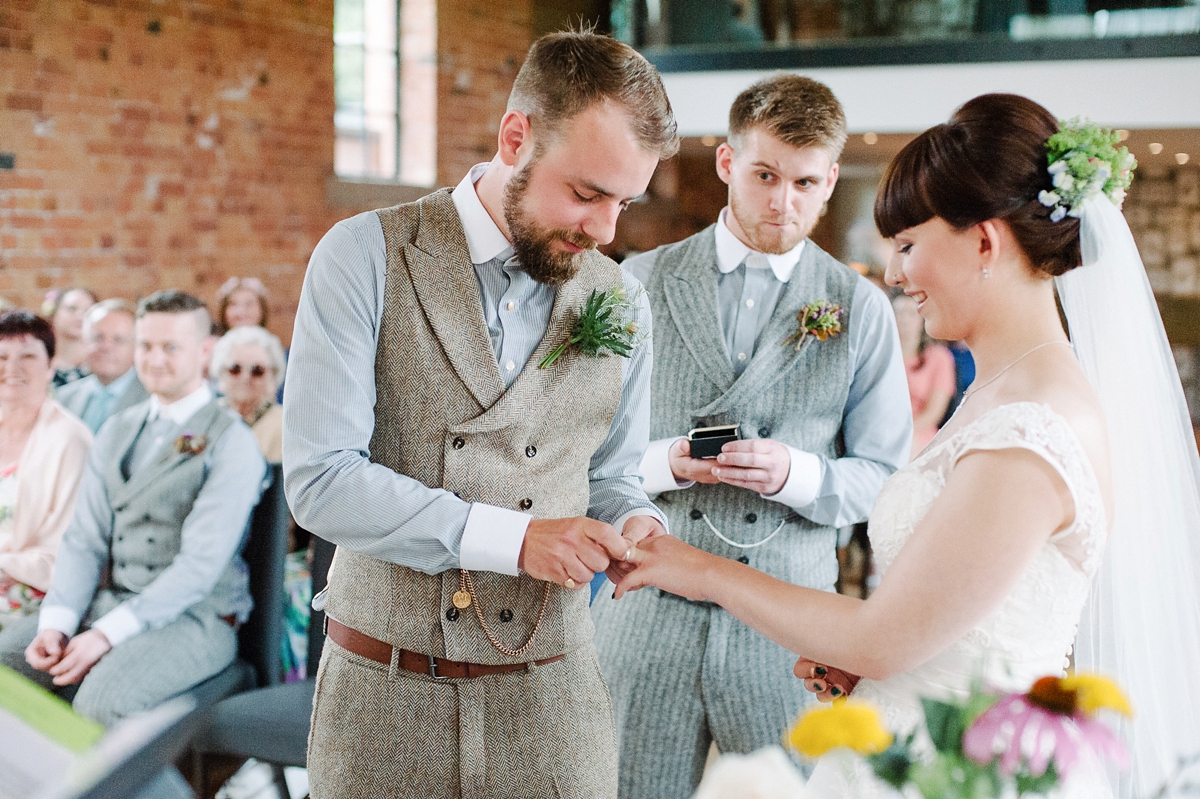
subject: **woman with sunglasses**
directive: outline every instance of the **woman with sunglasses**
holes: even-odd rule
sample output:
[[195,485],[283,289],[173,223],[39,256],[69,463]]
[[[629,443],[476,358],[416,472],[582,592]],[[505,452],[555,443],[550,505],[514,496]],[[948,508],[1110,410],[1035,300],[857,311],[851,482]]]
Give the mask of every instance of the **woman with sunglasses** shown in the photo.
[[282,380],[284,369],[284,354],[279,338],[260,327],[246,326],[233,328],[220,339],[214,349],[210,370],[210,374],[216,378],[226,405],[237,412],[252,429],[268,462],[282,462],[282,408],[276,401],[276,393]]

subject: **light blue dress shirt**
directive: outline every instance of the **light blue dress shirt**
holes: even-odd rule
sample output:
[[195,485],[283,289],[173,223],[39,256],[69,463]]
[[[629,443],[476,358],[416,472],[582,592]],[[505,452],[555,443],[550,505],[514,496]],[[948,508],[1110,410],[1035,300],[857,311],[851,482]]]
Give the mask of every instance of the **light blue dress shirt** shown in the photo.
[[[529,515],[480,503],[467,503],[442,488],[433,488],[368,459],[374,424],[376,346],[383,309],[387,258],[379,216],[370,211],[336,224],[322,239],[311,258],[296,318],[284,406],[284,462],[286,494],[297,524],[338,545],[431,574],[458,567],[514,574]],[[545,335],[557,290],[532,280],[512,258],[512,248],[479,201],[473,187],[487,164],[474,167],[454,191],[453,199],[463,225],[480,292],[489,337],[506,385],[511,385]],[[649,392],[653,353],[649,337],[623,361],[623,394],[606,440],[590,459],[590,516],[620,528],[634,514],[662,518],[642,490],[638,469],[649,433]],[[638,304],[640,328],[650,331],[649,303],[643,295]],[[632,296],[641,286],[627,275],[624,284]]]

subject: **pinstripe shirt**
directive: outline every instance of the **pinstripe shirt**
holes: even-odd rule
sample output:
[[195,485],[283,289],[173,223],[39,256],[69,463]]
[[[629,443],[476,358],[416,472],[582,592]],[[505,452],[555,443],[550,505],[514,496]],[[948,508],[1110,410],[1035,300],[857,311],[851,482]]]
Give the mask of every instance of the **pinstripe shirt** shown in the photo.
[[[284,461],[286,494],[298,524],[337,545],[432,574],[459,567],[514,574],[530,515],[479,503],[467,503],[441,488],[433,488],[369,460],[369,443],[374,427],[376,345],[382,316],[387,261],[383,233],[377,214],[368,212],[336,224],[317,246],[310,261],[297,313],[284,400]],[[473,186],[488,166],[480,163],[463,180],[451,195],[463,225],[480,292],[489,337],[506,387],[518,377],[546,332],[557,291],[530,278],[512,256],[512,247],[480,203]],[[590,515],[619,529],[634,515],[651,515],[666,523],[642,491],[638,467],[648,440],[652,347],[648,336],[623,363],[623,395],[606,440],[590,459]],[[643,294],[639,303],[639,327],[650,331],[649,303]],[[627,274],[625,285],[632,297],[641,284]]]

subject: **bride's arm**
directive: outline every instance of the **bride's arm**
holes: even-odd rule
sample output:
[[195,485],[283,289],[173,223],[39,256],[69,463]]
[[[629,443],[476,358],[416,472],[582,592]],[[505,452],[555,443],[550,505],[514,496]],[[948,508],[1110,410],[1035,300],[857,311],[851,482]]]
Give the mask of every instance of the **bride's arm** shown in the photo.
[[712,600],[756,630],[799,655],[869,678],[881,679],[923,663],[977,623],[1002,601],[1051,534],[1074,518],[1073,502],[1061,477],[1046,461],[1024,449],[973,452],[959,461],[945,487],[892,564],[874,594],[867,601],[788,584],[735,561],[696,550],[668,536],[649,541],[635,556],[639,566],[621,582],[615,595],[649,584],[692,598]]

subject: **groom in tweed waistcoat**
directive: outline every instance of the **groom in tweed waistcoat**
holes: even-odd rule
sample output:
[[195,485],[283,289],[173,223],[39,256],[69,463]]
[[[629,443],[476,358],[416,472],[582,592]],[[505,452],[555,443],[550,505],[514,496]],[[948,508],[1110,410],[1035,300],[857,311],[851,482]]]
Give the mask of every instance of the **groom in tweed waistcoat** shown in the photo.
[[[611,705],[597,665],[585,590],[595,572],[620,569],[623,558],[642,537],[664,533],[663,519],[642,490],[638,470],[649,432],[650,318],[641,287],[594,247],[612,240],[619,211],[644,191],[659,160],[677,150],[675,124],[658,74],[635,50],[606,37],[574,32],[549,35],[535,42],[515,82],[492,162],[474,167],[453,192],[439,191],[417,202],[354,217],[334,227],[313,253],[298,311],[285,406],[284,464],[289,502],[299,524],[339,545],[323,600],[329,637],[318,672],[308,763],[313,798],[610,797],[616,794],[616,757]],[[571,337],[577,313],[594,292],[625,291],[630,319],[644,336],[625,357],[598,357],[570,348],[550,365],[545,357]]]
[[[698,548],[741,561],[791,583],[832,590],[837,576],[836,529],[865,519],[884,480],[907,460],[912,419],[894,319],[883,292],[807,240],[834,188],[846,132],[842,109],[827,87],[801,76],[783,75],[753,85],[737,98],[730,112],[729,140],[717,149],[717,172],[729,186],[729,204],[714,225],[686,240],[625,261],[625,267],[645,284],[656,325],[650,444],[643,462],[644,484],[670,522],[672,533]],[[777,743],[809,696],[791,671],[795,656],[708,603],[693,603],[650,588],[613,601],[609,586],[593,607],[602,670],[612,693],[618,733],[621,797],[689,798],[701,776],[711,742],[722,752],[746,752]],[[686,433],[693,427],[737,423],[744,440],[728,443],[715,461],[691,458]],[[840,331],[822,341],[810,334],[794,346],[801,308],[820,301],[840,306]]]

